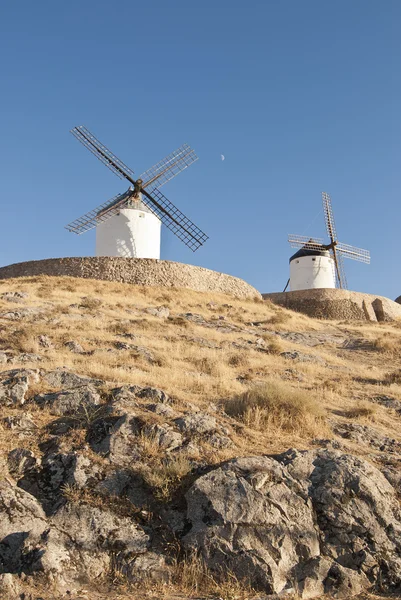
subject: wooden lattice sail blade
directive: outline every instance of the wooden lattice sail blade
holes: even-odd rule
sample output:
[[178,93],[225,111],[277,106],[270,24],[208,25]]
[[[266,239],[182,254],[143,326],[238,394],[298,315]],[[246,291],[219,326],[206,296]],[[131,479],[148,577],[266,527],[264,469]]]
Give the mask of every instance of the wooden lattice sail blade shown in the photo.
[[323,243],[323,239],[319,238],[312,238],[295,234],[289,234],[288,239],[289,244],[290,243],[291,247],[297,248],[301,248],[305,247],[311,250],[322,250]]
[[194,252],[207,241],[208,236],[201,230],[172,203],[157,189],[154,189],[151,196],[147,190],[142,190],[143,195],[142,200],[155,215],[159,217],[163,224],[167,227]]
[[370,264],[370,252],[367,250],[359,248],[346,244],[342,243],[338,243],[336,246],[337,251],[341,253],[344,257],[368,264]]
[[197,160],[199,159],[192,148],[185,144],[173,152],[142,174],[140,178],[143,182],[141,187],[146,189],[149,193],[155,188],[159,188]]
[[333,249],[333,257],[335,265],[337,287],[341,289],[347,289],[347,281],[344,267],[341,253]]
[[126,193],[116,195],[116,196],[80,217],[69,224],[65,228],[69,231],[77,234],[81,234],[95,227],[100,223],[117,214],[121,208],[127,206],[133,194],[133,192],[130,188]]
[[95,156],[115,174],[122,179],[124,178],[134,184],[135,179],[134,172],[105,146],[87,129],[83,126],[73,127],[71,132],[74,136],[79,141]]
[[326,227],[328,235],[332,243],[337,240],[337,234],[334,219],[330,196],[326,192],[322,192],[322,196],[323,208],[325,219]]

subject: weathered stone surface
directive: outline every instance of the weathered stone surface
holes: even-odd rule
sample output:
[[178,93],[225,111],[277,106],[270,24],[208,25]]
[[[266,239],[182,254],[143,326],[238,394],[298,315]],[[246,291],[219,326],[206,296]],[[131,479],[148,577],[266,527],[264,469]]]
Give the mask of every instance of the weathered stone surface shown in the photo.
[[28,450],[21,448],[16,448],[8,453],[7,459],[8,469],[11,475],[16,479],[20,477],[26,472],[36,467],[38,463],[38,461],[32,452]]
[[276,457],[260,457],[235,459],[199,478],[187,493],[187,517],[192,527],[183,540],[187,547],[200,549],[211,568],[231,568],[239,577],[250,577],[253,583],[268,593],[299,592],[302,598],[312,598],[328,592],[346,598],[346,591],[356,593],[376,581],[393,588],[401,584],[401,560],[399,556],[401,548],[401,515],[395,491],[378,470],[361,460],[334,450],[320,450],[303,452],[291,451]]
[[0,313],[0,317],[6,319],[13,321],[17,321],[21,319],[38,315],[44,312],[44,309],[39,307],[28,307],[26,308],[21,308],[17,310],[9,311],[4,312]]
[[64,346],[70,350],[72,352],[78,354],[83,354],[85,351],[81,345],[80,343],[75,340],[71,340],[64,343]]
[[29,537],[38,540],[43,532],[48,528],[44,512],[35,498],[23,490],[14,486],[5,479],[0,482],[0,572],[16,573],[20,571],[24,563],[29,558],[25,556],[24,543]]
[[149,307],[145,309],[145,312],[159,318],[165,319],[169,317],[170,313],[170,311],[167,307],[163,306],[158,306],[160,307]]
[[346,422],[348,423],[335,423],[332,428],[335,433],[343,438],[357,442],[363,445],[367,445],[382,452],[393,453],[399,453],[401,456],[401,443],[394,439],[383,435],[373,428],[369,426],[356,423]]
[[54,346],[50,338],[46,335],[40,335],[38,339],[38,341],[39,345],[43,348],[50,349],[54,347]]
[[169,396],[162,390],[155,388],[149,387],[145,387],[138,392],[137,395],[139,398],[143,398],[152,400],[161,403],[167,404],[170,400]]
[[150,404],[145,407],[150,411],[155,413],[156,414],[169,418],[173,418],[177,417],[177,415],[176,411],[167,404],[165,404],[158,402],[160,403]]
[[175,420],[175,423],[180,430],[182,432],[187,435],[192,434],[196,434],[201,435],[206,433],[213,432],[217,429],[217,423],[216,418],[212,416],[205,413],[191,413]]
[[36,498],[37,498],[47,515],[54,514],[65,502],[65,498],[63,494],[63,487],[66,485],[74,486],[78,488],[84,487],[90,479],[96,482],[96,477],[99,469],[86,457],[76,452],[62,453],[50,452],[43,457],[40,465],[30,463],[24,471],[23,475],[18,481],[18,485]]
[[299,362],[312,362],[318,364],[325,364],[325,361],[321,357],[302,353],[297,351],[286,351],[279,354],[284,358],[290,360],[295,360]]
[[2,421],[6,428],[19,431],[28,433],[37,430],[38,428],[30,414],[26,413],[21,415],[14,415],[6,417]]
[[128,517],[118,517],[109,511],[85,505],[67,505],[59,510],[57,514],[51,520],[52,525],[58,529],[67,533],[71,541],[84,551],[94,551],[100,549],[119,552],[123,551],[139,554],[146,552],[149,544],[149,536]]
[[143,435],[144,435],[156,443],[167,452],[171,451],[182,446],[183,442],[183,436],[178,432],[174,431],[173,427],[166,423],[162,424],[163,425],[156,424],[149,426],[145,426],[142,430]]
[[0,404],[11,406],[13,405],[18,406],[22,406],[26,400],[26,395],[29,387],[28,378],[24,376],[18,377],[11,377],[0,382]]
[[146,552],[148,553],[141,554],[130,559],[117,559],[117,565],[124,576],[131,582],[139,582],[146,578],[148,580],[160,582],[167,582],[169,579],[169,568],[163,555],[153,552]]
[[101,385],[105,382],[76,374],[72,372],[61,369],[58,369],[53,371],[49,372],[43,376],[44,381],[48,383],[52,387],[61,389],[72,388],[83,385],[88,384],[97,385]]
[[101,399],[95,388],[90,385],[84,385],[71,389],[53,393],[42,394],[35,396],[35,401],[41,406],[46,406],[49,410],[51,414],[56,415],[74,416],[79,415],[90,417],[90,414],[95,411],[100,403]]
[[0,597],[5,600],[13,600],[19,598],[20,590],[20,584],[18,580],[18,575],[9,573],[5,573],[0,575]]
[[26,292],[21,292],[17,291],[11,292],[13,291],[10,291],[0,294],[0,298],[6,301],[17,302],[29,297],[29,294]]
[[14,356],[10,357],[9,356],[8,362],[12,364],[15,364],[31,362],[38,362],[42,360],[42,358],[40,355],[33,353],[21,353]]

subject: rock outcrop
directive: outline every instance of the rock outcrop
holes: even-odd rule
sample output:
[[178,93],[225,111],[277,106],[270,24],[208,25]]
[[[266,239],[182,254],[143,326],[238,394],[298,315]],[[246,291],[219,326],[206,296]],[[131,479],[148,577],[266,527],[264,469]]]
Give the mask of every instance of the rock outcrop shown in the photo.
[[395,491],[382,474],[368,463],[349,455],[333,450],[299,452],[290,450],[281,456],[243,458],[232,460],[198,478],[187,494],[187,518],[191,529],[184,537],[184,543],[189,548],[200,550],[210,567],[215,570],[230,567],[238,577],[248,578],[261,589],[269,593],[298,593],[301,598],[313,598],[329,592],[345,599],[375,584],[390,588],[399,588],[401,581],[401,516],[399,504]]

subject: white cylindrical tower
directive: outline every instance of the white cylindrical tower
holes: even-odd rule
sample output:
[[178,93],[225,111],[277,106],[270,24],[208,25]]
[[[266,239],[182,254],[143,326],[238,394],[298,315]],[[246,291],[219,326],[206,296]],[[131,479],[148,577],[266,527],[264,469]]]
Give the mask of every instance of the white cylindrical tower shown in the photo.
[[160,259],[161,225],[160,219],[154,214],[138,199],[130,205],[123,208],[116,214],[103,222],[99,222],[96,228],[96,256],[112,256]]
[[334,261],[327,249],[317,250],[302,248],[290,258],[290,291],[318,288],[336,288],[335,268]]

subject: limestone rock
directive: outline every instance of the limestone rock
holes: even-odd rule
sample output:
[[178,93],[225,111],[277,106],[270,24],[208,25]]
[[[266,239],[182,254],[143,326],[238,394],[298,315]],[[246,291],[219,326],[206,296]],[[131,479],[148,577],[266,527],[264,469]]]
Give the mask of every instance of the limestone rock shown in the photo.
[[42,360],[42,358],[40,355],[33,353],[21,353],[9,358],[8,362],[12,364],[24,363],[31,362],[38,362]]
[[18,581],[18,576],[15,574],[8,573],[4,573],[0,575],[0,597],[5,600],[8,599],[13,600],[19,598],[20,589],[20,585]]
[[14,486],[6,480],[1,480],[0,485],[0,567],[2,572],[15,573],[23,570],[23,566],[29,558],[25,552],[24,544],[28,538],[38,540],[42,534],[48,527],[43,510],[35,498],[23,490]]
[[143,434],[148,437],[156,443],[167,452],[169,452],[182,446],[183,442],[183,438],[181,434],[176,432],[169,424],[165,423],[162,425],[156,424],[149,426],[144,427],[142,430]]
[[152,400],[161,403],[165,404],[169,403],[170,399],[168,395],[162,390],[155,388],[149,387],[145,387],[136,394],[140,398],[144,398]]
[[9,406],[13,405],[18,406],[22,406],[26,400],[25,396],[28,391],[29,386],[27,378],[22,376],[14,378],[6,379],[0,382],[0,404],[3,404]]
[[33,432],[38,429],[37,425],[34,422],[31,415],[27,412],[26,414],[9,416],[4,418],[2,422],[3,422],[6,428],[19,431],[28,433]]
[[68,485],[80,488],[84,487],[89,480],[95,480],[99,469],[86,457],[76,452],[60,453],[50,451],[43,458],[40,465],[28,464],[30,468],[26,468],[23,475],[18,481],[18,485],[39,500],[47,515],[54,514],[65,502],[63,491],[64,486]]
[[54,347],[54,346],[50,338],[46,335],[40,335],[38,339],[38,341],[39,345],[43,348],[50,349]]
[[169,317],[170,313],[169,309],[167,307],[163,306],[158,306],[160,307],[150,307],[145,309],[145,312],[159,318],[165,319]]
[[64,346],[70,350],[72,352],[78,354],[83,354],[85,351],[79,342],[75,341],[76,340],[72,340],[64,343]]
[[76,374],[72,372],[61,369],[56,369],[56,370],[49,372],[43,376],[44,381],[54,388],[63,389],[73,388],[79,386],[87,384],[98,385],[102,385],[104,382]]
[[303,452],[289,451],[280,456],[244,458],[231,460],[198,479],[187,493],[187,518],[192,529],[183,537],[186,547],[201,549],[204,557],[212,569],[222,566],[230,568],[240,577],[251,577],[252,582],[268,593],[277,595],[299,589],[302,598],[313,598],[327,592],[345,598],[377,582],[392,589],[401,584],[401,515],[395,491],[379,471],[368,463],[357,458],[331,449]]
[[20,448],[16,448],[8,453],[7,459],[8,467],[10,473],[16,480],[20,477],[26,472],[32,469],[38,465],[38,461],[35,457],[31,451]]
[[213,432],[217,429],[217,423],[216,418],[212,416],[205,413],[192,413],[179,418],[175,420],[175,423],[182,433],[187,434],[196,434],[201,435],[206,433]]
[[101,400],[100,396],[91,385],[84,385],[59,392],[43,394],[35,396],[35,400],[39,405],[48,407],[51,414],[56,415],[74,416],[78,415],[87,416],[95,411]]
[[321,357],[307,354],[296,351],[286,351],[280,353],[280,357],[281,356],[286,359],[299,361],[300,362],[311,362],[319,364],[325,364],[325,361]]

